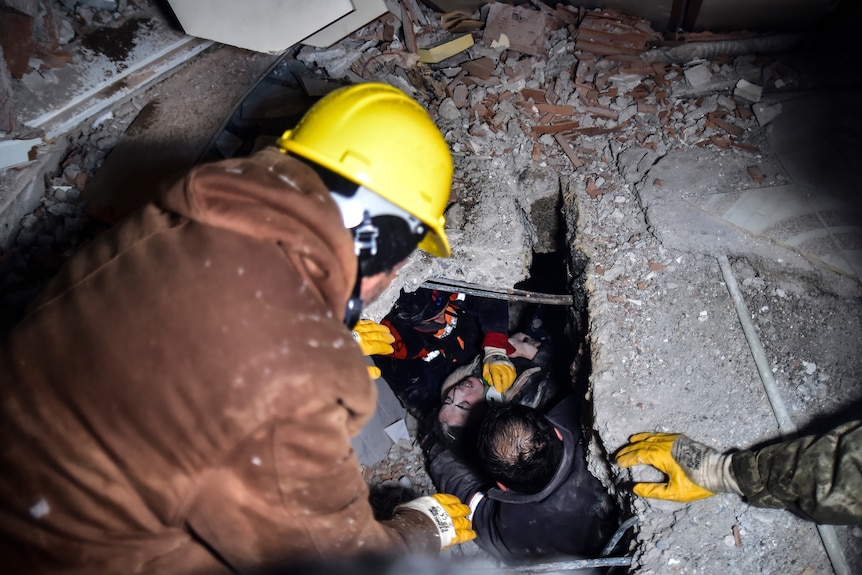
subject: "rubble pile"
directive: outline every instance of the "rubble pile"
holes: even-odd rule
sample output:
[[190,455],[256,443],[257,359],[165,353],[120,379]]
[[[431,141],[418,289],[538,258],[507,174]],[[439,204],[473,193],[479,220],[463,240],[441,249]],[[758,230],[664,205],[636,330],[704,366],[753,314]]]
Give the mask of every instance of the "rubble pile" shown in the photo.
[[[669,152],[684,149],[741,157],[750,179],[739,187],[782,183],[786,176],[763,159],[764,127],[771,118],[769,107],[758,103],[761,86],[775,92],[797,83],[792,70],[766,58],[748,54],[684,60],[686,37],[673,38],[673,57],[668,56],[661,36],[644,20],[609,10],[588,11],[559,5],[555,10],[538,3],[534,6],[492,4],[468,19],[485,22],[485,28],[471,31],[471,45],[438,62],[422,62],[398,35],[398,15],[389,14],[328,49],[302,48],[295,57],[308,66],[308,74],[353,81],[384,81],[408,91],[428,107],[452,148],[456,165],[448,226],[466,232],[477,227],[506,228],[505,209],[498,206],[500,196],[528,194],[530,185],[546,185],[562,198],[568,246],[546,246],[546,250],[575,248],[572,258],[573,292],[591,294],[590,316],[618,329],[649,322],[649,301],[657,295],[656,278],[660,273],[679,274],[693,263],[688,256],[670,252],[649,232],[637,190],[645,185],[661,188],[663,181],[646,181],[648,171]],[[419,45],[444,46],[458,35],[440,30],[448,15],[426,14],[426,26],[411,24]],[[620,358],[628,376],[636,380],[639,370],[649,373],[649,361],[661,358],[637,356],[644,344],[635,338],[631,357]],[[591,444],[593,470],[614,491],[616,482],[608,468],[602,439]],[[524,277],[524,270],[515,266],[502,278],[489,273],[488,285],[511,285]],[[387,461],[367,471],[372,485],[393,476]],[[644,535],[659,540],[675,519],[648,526]],[[593,352],[614,356],[596,329],[592,340]],[[702,53],[699,42],[716,40],[715,35],[694,35],[690,53]],[[429,274],[454,272],[431,261]],[[527,260],[537,245],[524,242],[522,257]],[[650,554],[643,559],[648,566],[662,559]],[[485,202],[496,206],[491,210],[470,209]],[[751,35],[735,33],[724,45]],[[524,177],[537,172],[555,176]],[[641,402],[634,410],[650,409]]]
[[[781,112],[781,104],[765,96],[805,86],[794,68],[753,52],[755,46],[784,46],[793,39],[764,40],[747,33],[659,35],[647,21],[610,10],[591,10],[547,3],[487,4],[475,12],[439,13],[416,0],[386,0],[390,12],[328,48],[298,47],[284,55],[282,84],[299,85],[307,97],[319,97],[341,82],[381,81],[403,89],[426,106],[445,135],[455,159],[455,179],[446,218],[455,257],[436,261],[417,253],[369,315],[378,319],[388,311],[401,286],[411,290],[432,276],[506,289],[527,278],[534,253],[566,253],[574,302],[590,312],[572,318],[591,345],[595,434],[589,444],[591,468],[613,493],[628,478],[609,468],[607,452],[622,444],[633,427],[697,432],[718,448],[774,437],[761,390],[750,383],[749,351],[737,327],[717,265],[705,248],[687,250],[662,238],[675,230],[651,220],[650,208],[667,194],[689,201],[683,177],[670,183],[676,164],[660,162],[682,151],[690,161],[683,171],[704,187],[723,186],[715,196],[731,200],[737,191],[788,183],[786,173],[768,157],[767,125]],[[692,509],[628,501],[623,488],[617,498],[642,518],[634,569],[644,574],[726,569],[730,572],[814,572],[827,563],[816,543],[790,514],[747,508],[734,498],[713,498]],[[0,255],[1,286],[4,310],[20,308],[73,250],[101,228],[87,217],[80,196],[89,179],[148,102],[144,94],[117,105],[71,134],[69,151],[49,180],[40,209],[26,217],[14,246]],[[789,397],[800,410],[854,396],[855,348],[848,342],[842,371],[827,365],[829,334],[841,320],[850,334],[862,330],[859,316],[837,317],[844,300],[824,302],[815,290],[761,274],[753,265],[734,263],[771,349],[786,345],[773,362],[795,387]],[[402,441],[377,466],[362,468],[380,517],[400,501],[434,491],[418,444]],[[92,7],[94,2],[63,2],[80,26],[97,25],[144,2],[117,0],[115,8]],[[802,309],[822,333],[823,349],[787,335],[798,325]],[[736,423],[725,430],[704,406]],[[804,353],[791,347],[799,340],[806,344]],[[798,556],[808,562],[788,571]],[[744,167],[728,177],[730,165]],[[781,538],[795,542],[789,551]]]

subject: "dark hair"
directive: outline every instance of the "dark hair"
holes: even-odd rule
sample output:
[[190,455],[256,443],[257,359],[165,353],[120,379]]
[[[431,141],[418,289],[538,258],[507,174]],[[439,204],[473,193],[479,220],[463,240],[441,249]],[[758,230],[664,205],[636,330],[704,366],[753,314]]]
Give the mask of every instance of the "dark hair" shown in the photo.
[[506,404],[489,407],[479,429],[477,447],[481,464],[490,478],[515,491],[531,494],[539,492],[551,481],[562,460],[563,446],[551,423],[534,408],[518,404]]
[[[377,244],[384,247],[372,255],[364,253],[359,257],[359,272],[361,276],[366,277],[389,271],[396,265],[407,258],[416,248],[425,235],[425,230],[420,234],[412,233],[408,224],[401,217],[392,215],[380,215],[371,217],[371,222],[377,229]],[[339,174],[304,157],[298,156],[293,156],[313,168],[331,193],[338,193],[348,197],[354,195],[359,187],[357,183],[350,180]]]

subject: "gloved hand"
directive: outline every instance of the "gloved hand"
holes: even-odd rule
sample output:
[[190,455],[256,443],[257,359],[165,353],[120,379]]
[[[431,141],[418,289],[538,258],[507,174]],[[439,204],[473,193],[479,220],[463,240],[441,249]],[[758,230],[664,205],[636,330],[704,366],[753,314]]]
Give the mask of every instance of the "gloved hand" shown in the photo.
[[525,370],[516,378],[513,384],[506,393],[500,393],[493,387],[487,387],[485,394],[485,400],[490,404],[497,403],[499,404],[512,402],[527,381],[528,382],[533,374],[541,371],[541,367],[533,367]]
[[432,520],[437,529],[439,536],[442,551],[452,546],[469,541],[475,538],[476,534],[468,517],[471,513],[470,508],[462,503],[456,496],[447,494],[435,494],[430,496],[424,496],[397,506],[395,512],[397,513],[399,509],[411,509],[421,512]]
[[[354,338],[359,343],[362,353],[367,356],[372,355],[388,355],[394,352],[392,344],[395,340],[389,329],[385,326],[376,322],[369,320],[359,320],[354,328],[352,332]],[[370,377],[373,379],[380,377],[381,373],[380,369],[370,364],[367,368]]]
[[731,459],[730,454],[721,454],[712,448],[680,434],[650,433],[640,433],[630,437],[630,442],[619,451],[616,457],[617,464],[626,469],[638,464],[651,465],[668,475],[667,483],[637,483],[633,489],[634,493],[642,497],[656,498],[680,502],[688,502],[709,497],[718,492],[733,492],[741,494],[730,467]]
[[395,340],[394,336],[386,326],[370,320],[359,320],[355,326],[352,333],[359,344],[364,355],[388,355],[394,352],[392,344]]
[[513,385],[516,375],[515,367],[509,359],[504,349],[491,346],[484,347],[483,375],[483,379],[498,392],[502,394],[508,391]]

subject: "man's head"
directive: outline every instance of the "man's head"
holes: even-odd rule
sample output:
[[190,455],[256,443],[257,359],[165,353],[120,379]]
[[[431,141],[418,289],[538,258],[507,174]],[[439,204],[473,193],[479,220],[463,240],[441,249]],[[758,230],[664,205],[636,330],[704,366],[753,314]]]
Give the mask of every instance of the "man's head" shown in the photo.
[[477,448],[482,466],[491,478],[502,488],[530,494],[539,492],[550,482],[559,467],[563,454],[562,437],[549,421],[535,409],[517,404],[494,405],[488,409],[479,428]]
[[[368,303],[391,283],[397,265],[405,260],[417,246],[433,255],[447,258],[451,252],[444,230],[444,213],[450,193],[453,165],[448,146],[428,114],[418,103],[397,88],[379,83],[364,83],[335,90],[316,103],[303,117],[295,128],[284,133],[276,144],[280,149],[304,161],[316,170],[329,189],[341,212],[344,224],[353,234],[355,251],[359,261],[359,276],[351,305],[361,307],[358,301],[360,289],[366,292],[361,299]],[[362,287],[362,278],[377,278],[373,286]],[[358,320],[358,308],[348,312],[355,313]]]

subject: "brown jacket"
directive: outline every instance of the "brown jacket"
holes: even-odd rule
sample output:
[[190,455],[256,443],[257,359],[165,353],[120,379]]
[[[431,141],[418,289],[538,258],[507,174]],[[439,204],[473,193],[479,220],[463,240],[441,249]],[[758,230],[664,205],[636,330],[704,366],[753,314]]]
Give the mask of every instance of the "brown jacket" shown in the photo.
[[227,161],[197,168],[159,200],[99,237],[71,259],[0,348],[0,431],[0,552],[4,573],[210,573],[271,567],[293,559],[352,555],[366,551],[439,549],[436,531],[424,516],[407,513],[388,523],[375,522],[349,441],[373,413],[377,401],[361,352],[342,323],[344,307],[357,275],[351,237],[321,180],[305,165],[270,148],[249,159]]

